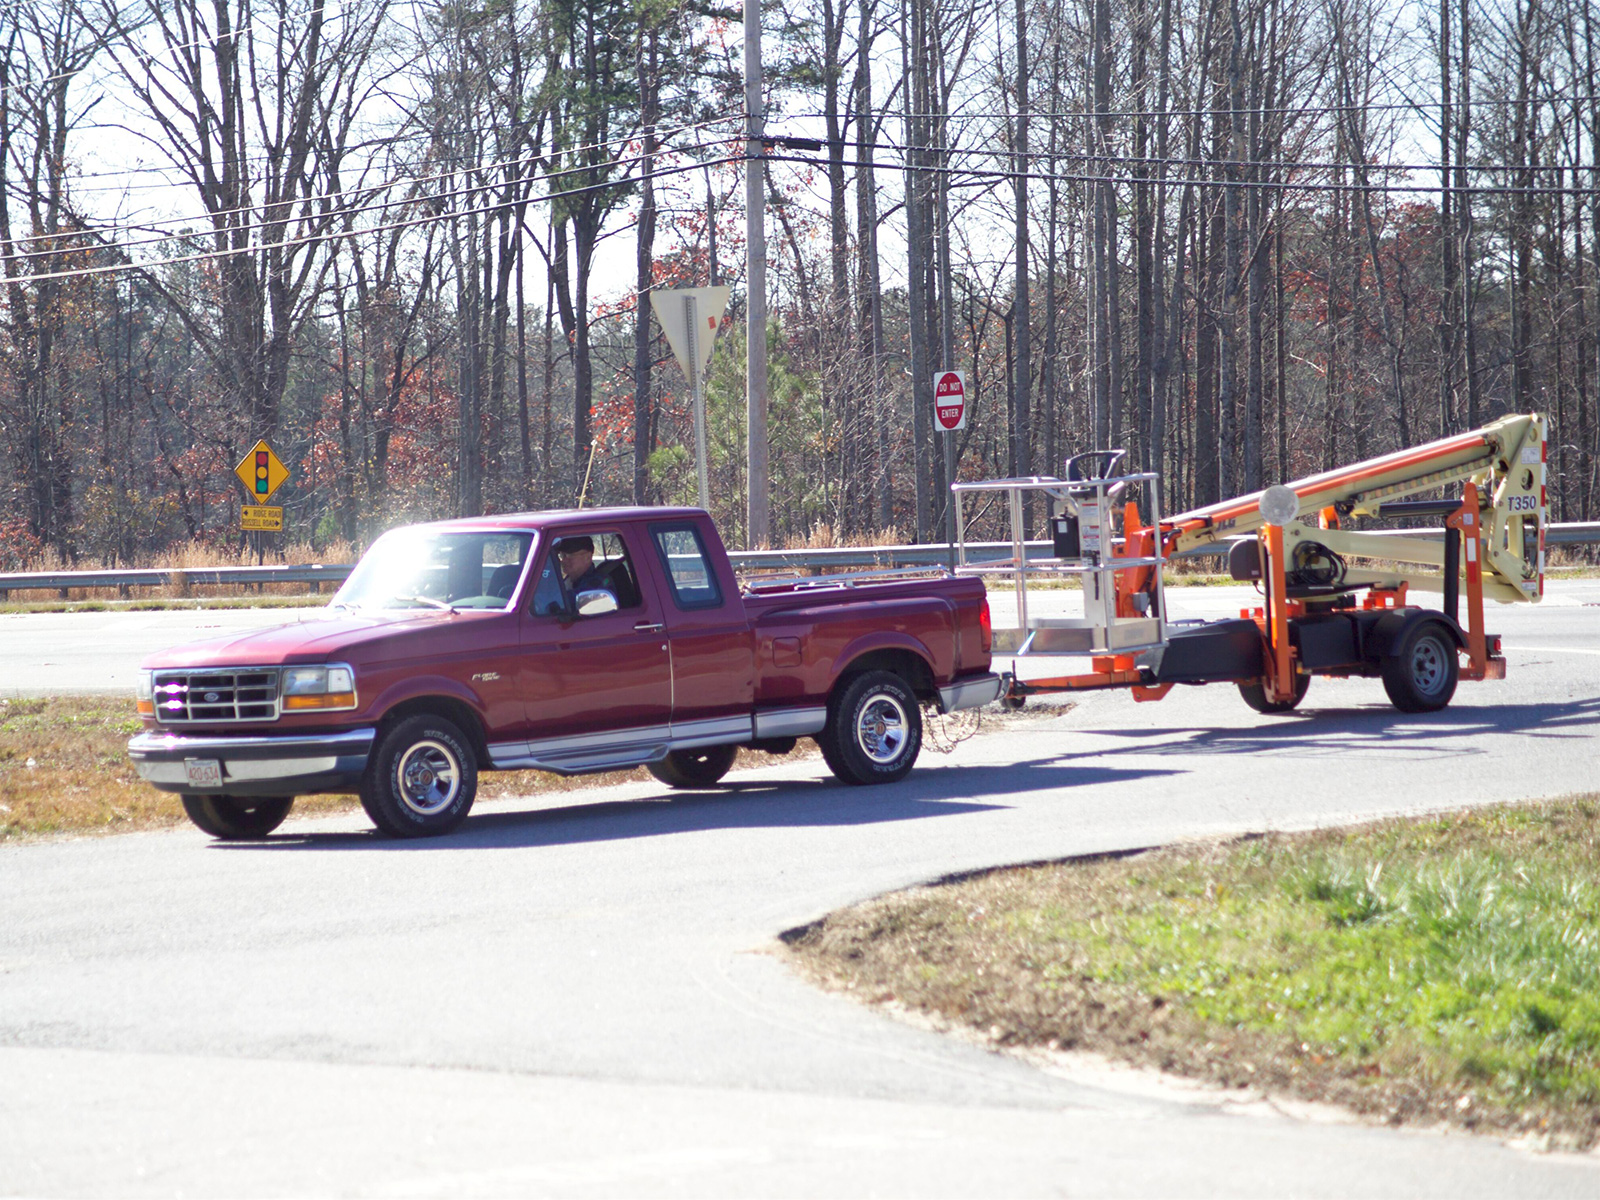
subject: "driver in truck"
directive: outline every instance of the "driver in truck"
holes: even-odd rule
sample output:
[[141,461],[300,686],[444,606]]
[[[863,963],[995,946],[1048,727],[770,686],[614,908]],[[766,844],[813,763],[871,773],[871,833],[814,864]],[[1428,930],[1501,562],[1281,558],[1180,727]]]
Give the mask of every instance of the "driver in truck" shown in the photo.
[[596,570],[593,565],[594,551],[593,539],[586,535],[564,537],[555,545],[554,552],[560,565],[562,586],[567,596],[574,600],[581,592],[593,590],[605,591],[616,600],[616,594],[609,581]]

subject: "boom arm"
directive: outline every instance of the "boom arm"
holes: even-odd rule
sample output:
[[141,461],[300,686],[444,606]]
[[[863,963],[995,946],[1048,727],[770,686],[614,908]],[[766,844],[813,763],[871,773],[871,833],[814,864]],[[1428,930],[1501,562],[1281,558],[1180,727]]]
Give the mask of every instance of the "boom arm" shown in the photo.
[[[1546,497],[1547,420],[1542,414],[1512,415],[1473,431],[1287,483],[1299,500],[1299,512],[1285,530],[1291,541],[1314,540],[1339,554],[1443,568],[1444,546],[1427,540],[1336,529],[1338,517],[1379,514],[1383,505],[1420,492],[1470,481],[1488,504],[1482,511],[1484,596],[1505,602],[1540,600],[1543,594]],[[1258,506],[1262,493],[1256,492],[1162,520],[1163,543],[1168,554],[1256,530],[1265,523]],[[1364,569],[1350,574],[1350,581],[1389,587],[1401,583],[1424,590],[1441,590],[1444,584],[1438,575]],[[1298,518],[1331,511],[1335,528],[1312,530],[1299,523]]]

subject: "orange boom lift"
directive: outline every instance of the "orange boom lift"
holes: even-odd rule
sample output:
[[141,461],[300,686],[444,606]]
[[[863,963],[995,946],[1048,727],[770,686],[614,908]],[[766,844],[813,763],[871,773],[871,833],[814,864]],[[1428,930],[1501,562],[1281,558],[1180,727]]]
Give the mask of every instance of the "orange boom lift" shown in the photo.
[[[1484,630],[1484,601],[1537,602],[1543,595],[1547,421],[1541,414],[1508,416],[1482,428],[1166,518],[1159,515],[1159,479],[1153,472],[1117,474],[1123,451],[1098,451],[1068,459],[1065,479],[1037,477],[955,484],[960,573],[1011,576],[1017,593],[1017,629],[994,631],[996,657],[1088,657],[1089,671],[1045,679],[1007,679],[1001,702],[1020,707],[1029,695],[1129,686],[1138,700],[1158,700],[1177,684],[1234,682],[1247,703],[1262,712],[1290,711],[1305,696],[1311,676],[1380,676],[1390,700],[1404,712],[1436,711],[1449,704],[1459,679],[1504,678],[1499,637]],[[1175,554],[1223,544],[1233,578],[1258,584],[1263,602],[1229,621],[1171,622],[1166,614],[1161,566]],[[1008,559],[972,561],[967,553],[965,500],[1005,498],[1013,551]],[[1083,617],[1036,617],[1028,609],[1027,584],[1065,575],[1083,581]],[[1022,537],[1023,514],[1030,493],[1041,493],[1051,505],[1049,554],[1030,555]],[[1357,519],[1440,519],[1443,537],[1419,536],[1415,531],[1345,528]],[[1141,487],[1150,515],[1147,523],[1126,492]],[[1414,593],[1438,593],[1439,609],[1411,604]],[[1446,498],[1415,499],[1430,491]]]

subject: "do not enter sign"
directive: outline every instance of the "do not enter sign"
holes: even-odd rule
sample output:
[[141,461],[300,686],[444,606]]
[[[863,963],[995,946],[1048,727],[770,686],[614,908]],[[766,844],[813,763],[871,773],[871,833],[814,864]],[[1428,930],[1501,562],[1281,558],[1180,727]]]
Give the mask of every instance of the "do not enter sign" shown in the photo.
[[940,429],[949,432],[966,428],[966,401],[964,371],[943,371],[936,376],[935,399],[936,418]]

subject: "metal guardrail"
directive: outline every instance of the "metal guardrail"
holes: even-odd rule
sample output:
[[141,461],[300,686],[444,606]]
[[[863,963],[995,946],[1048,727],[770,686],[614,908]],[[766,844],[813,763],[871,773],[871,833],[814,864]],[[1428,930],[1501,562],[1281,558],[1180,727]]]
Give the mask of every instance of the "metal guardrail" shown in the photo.
[[352,564],[301,564],[245,567],[162,568],[67,571],[29,573],[0,573],[0,599],[7,599],[11,591],[54,590],[64,594],[70,589],[115,589],[125,593],[130,588],[169,587],[183,596],[195,586],[226,586],[295,583],[314,585],[319,592],[323,584],[341,584],[354,568]]
[[[321,592],[324,586],[341,584],[353,569],[353,564],[301,564],[245,567],[160,568],[19,573],[0,573],[0,600],[7,600],[14,591],[57,591],[64,599],[69,589],[115,589],[124,594],[131,588],[169,588],[184,596],[195,586],[226,586],[304,583]],[[797,572],[858,568],[936,567],[949,564],[951,551],[946,543],[908,545],[729,552],[734,567],[749,570],[787,570]],[[1600,544],[1600,522],[1551,524],[1546,530],[1546,546]],[[1011,561],[1011,542],[968,543],[969,560],[976,566],[988,561]],[[1226,544],[1214,543],[1181,553],[1178,558],[1218,557],[1226,552]],[[1025,543],[1029,559],[1051,557],[1052,543],[1043,540]],[[1437,528],[1380,531],[1415,538],[1441,537],[1443,531]]]

